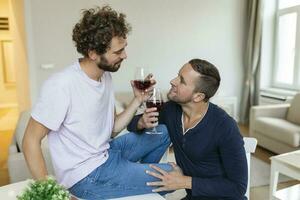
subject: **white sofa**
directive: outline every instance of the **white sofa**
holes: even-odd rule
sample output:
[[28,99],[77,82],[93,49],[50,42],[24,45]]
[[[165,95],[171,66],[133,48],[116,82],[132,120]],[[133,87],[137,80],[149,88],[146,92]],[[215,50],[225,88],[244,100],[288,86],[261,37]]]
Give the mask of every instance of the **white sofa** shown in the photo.
[[280,154],[300,149],[300,92],[292,100],[291,104],[264,105],[258,106],[253,106],[250,111],[250,124],[249,129],[251,137],[255,137],[258,141],[258,145],[263,147],[275,153]]

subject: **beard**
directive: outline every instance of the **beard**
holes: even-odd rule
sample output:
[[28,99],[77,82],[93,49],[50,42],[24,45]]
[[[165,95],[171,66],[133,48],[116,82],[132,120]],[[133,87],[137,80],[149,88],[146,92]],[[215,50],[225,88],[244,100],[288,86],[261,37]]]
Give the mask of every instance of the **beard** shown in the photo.
[[191,97],[188,97],[184,98],[177,95],[177,92],[176,94],[172,94],[172,93],[171,89],[170,89],[167,95],[168,100],[172,101],[179,104],[179,105],[183,105],[188,103],[191,102]]
[[114,64],[109,64],[108,61],[104,55],[102,55],[100,56],[101,60],[99,63],[97,63],[98,68],[103,70],[105,71],[114,72],[118,71],[118,70],[120,67],[123,60],[122,58],[119,62],[118,62]]

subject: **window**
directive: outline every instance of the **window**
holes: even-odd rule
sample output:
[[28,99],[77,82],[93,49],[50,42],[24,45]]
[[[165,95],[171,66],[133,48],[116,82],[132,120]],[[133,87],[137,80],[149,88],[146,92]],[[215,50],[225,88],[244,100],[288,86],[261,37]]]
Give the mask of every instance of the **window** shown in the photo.
[[300,89],[300,25],[300,0],[278,0],[277,10],[276,25],[276,34],[274,67],[273,74],[273,78],[272,82],[275,87],[290,89]]

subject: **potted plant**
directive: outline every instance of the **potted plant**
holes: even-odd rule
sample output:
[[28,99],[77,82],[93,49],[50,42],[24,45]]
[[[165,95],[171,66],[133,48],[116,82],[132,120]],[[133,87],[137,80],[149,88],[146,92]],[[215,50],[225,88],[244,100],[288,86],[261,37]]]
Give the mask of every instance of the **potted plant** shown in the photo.
[[47,177],[47,179],[43,180],[37,180],[30,183],[29,184],[29,185],[20,196],[16,196],[18,200],[70,200],[71,196],[69,192],[62,186],[57,183],[55,179],[51,177]]

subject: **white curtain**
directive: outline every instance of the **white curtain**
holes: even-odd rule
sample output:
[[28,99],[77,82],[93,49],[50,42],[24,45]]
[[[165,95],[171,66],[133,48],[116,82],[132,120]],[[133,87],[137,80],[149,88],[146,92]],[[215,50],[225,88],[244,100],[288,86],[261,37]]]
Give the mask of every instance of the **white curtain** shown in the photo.
[[244,76],[242,96],[241,103],[241,109],[240,118],[242,123],[248,123],[249,117],[249,111],[252,105],[258,104],[259,91],[260,61],[261,45],[262,31],[263,9],[263,0],[248,0],[247,19],[247,26],[248,28],[247,33],[247,37],[246,52],[244,62]]

